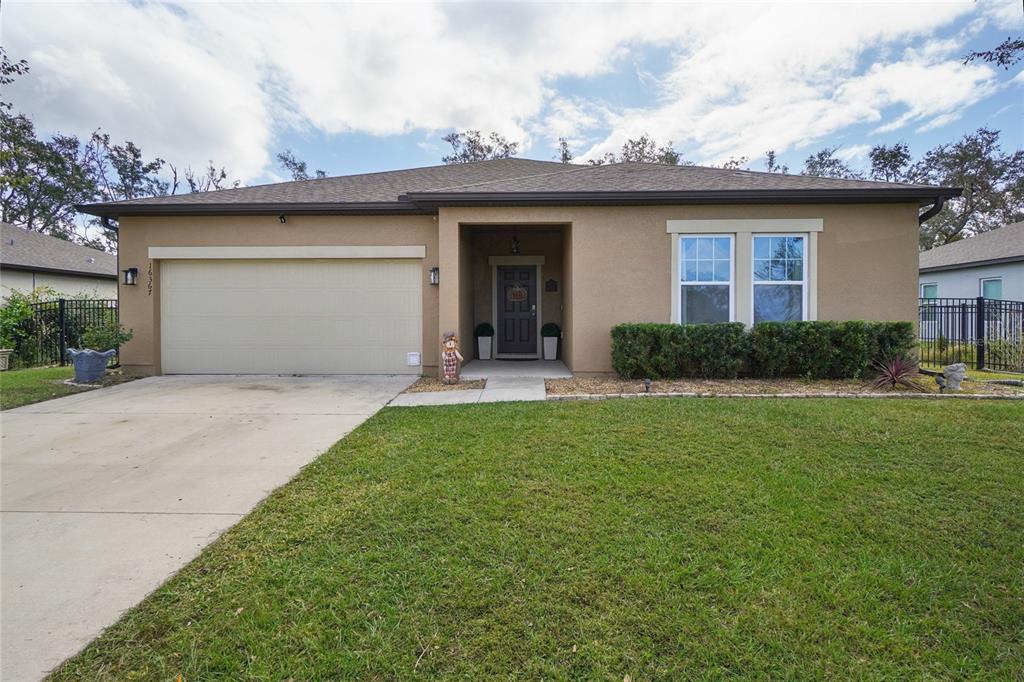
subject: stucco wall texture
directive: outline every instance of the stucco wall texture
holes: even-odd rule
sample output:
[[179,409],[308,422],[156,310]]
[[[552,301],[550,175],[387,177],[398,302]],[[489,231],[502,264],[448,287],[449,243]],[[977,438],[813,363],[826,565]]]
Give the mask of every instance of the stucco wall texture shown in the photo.
[[[139,267],[140,285],[120,288],[122,321],[135,330],[135,338],[122,349],[122,363],[141,373],[159,373],[159,261],[148,260],[148,247],[157,246],[425,245],[427,258],[423,259],[423,372],[436,371],[440,331],[457,330],[467,351],[471,348],[473,327],[489,307],[480,270],[481,244],[487,244],[497,227],[520,226],[521,255],[546,255],[545,277],[559,269],[560,320],[563,330],[562,357],[571,370],[579,374],[611,373],[610,328],[619,322],[640,321],[668,322],[671,318],[671,238],[666,229],[667,220],[705,219],[822,218],[823,230],[818,236],[817,293],[818,319],[915,320],[917,308],[917,204],[727,205],[614,207],[442,208],[437,216],[290,216],[284,225],[275,216],[127,217],[120,222],[120,267]],[[561,243],[538,243],[535,248],[546,253],[529,253],[525,237],[531,228],[543,227]],[[429,268],[440,266],[440,286],[428,285]],[[559,321],[544,299],[544,320]]]

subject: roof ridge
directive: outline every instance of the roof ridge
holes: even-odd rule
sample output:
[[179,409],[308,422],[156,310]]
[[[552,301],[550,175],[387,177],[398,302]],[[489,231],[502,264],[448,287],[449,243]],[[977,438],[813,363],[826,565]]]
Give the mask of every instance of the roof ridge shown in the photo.
[[[420,192],[410,192],[414,194],[416,193],[439,192],[472,187],[500,182],[506,182],[520,180],[530,178],[536,178],[567,174],[575,172],[587,170],[598,167],[594,165],[566,164],[572,166],[568,169],[544,173],[535,173],[509,178],[491,179],[474,183],[437,188]],[[559,162],[545,162],[548,163],[561,163]]]

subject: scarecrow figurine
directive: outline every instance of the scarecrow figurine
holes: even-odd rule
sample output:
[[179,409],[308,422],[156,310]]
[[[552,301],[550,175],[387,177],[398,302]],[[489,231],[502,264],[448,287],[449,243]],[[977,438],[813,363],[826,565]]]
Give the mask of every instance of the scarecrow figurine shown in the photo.
[[443,336],[441,355],[443,375],[443,383],[448,384],[455,384],[459,382],[460,366],[463,357],[459,351],[459,345],[457,335],[453,332],[445,332]]

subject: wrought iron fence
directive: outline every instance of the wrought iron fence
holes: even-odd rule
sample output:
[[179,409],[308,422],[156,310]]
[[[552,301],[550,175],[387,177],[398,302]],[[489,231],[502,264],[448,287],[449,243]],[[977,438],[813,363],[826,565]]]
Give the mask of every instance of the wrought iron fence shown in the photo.
[[[24,366],[67,365],[67,348],[81,347],[81,335],[91,326],[107,322],[118,322],[118,301],[114,299],[60,299],[30,305],[34,311],[34,315],[23,322],[23,333],[14,354],[18,364]],[[117,365],[118,359],[116,354],[111,360],[111,365]]]
[[927,365],[942,365],[961,362],[976,370],[985,369],[1024,372],[1024,302],[979,298],[923,298],[919,300],[919,334],[921,363]]

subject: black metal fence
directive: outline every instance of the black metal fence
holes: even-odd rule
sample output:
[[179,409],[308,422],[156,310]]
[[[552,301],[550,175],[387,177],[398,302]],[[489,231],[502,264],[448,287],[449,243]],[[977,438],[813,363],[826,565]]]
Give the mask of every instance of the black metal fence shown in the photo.
[[[21,366],[67,365],[67,348],[80,348],[82,335],[90,326],[118,320],[118,301],[114,299],[60,299],[31,305],[35,314],[23,323],[24,333],[14,355]],[[117,365],[118,359],[116,354],[111,360],[111,365]]]
[[939,366],[963,361],[969,368],[1024,372],[1024,302],[979,298],[936,298],[919,300],[919,335],[921,360],[922,364]]

